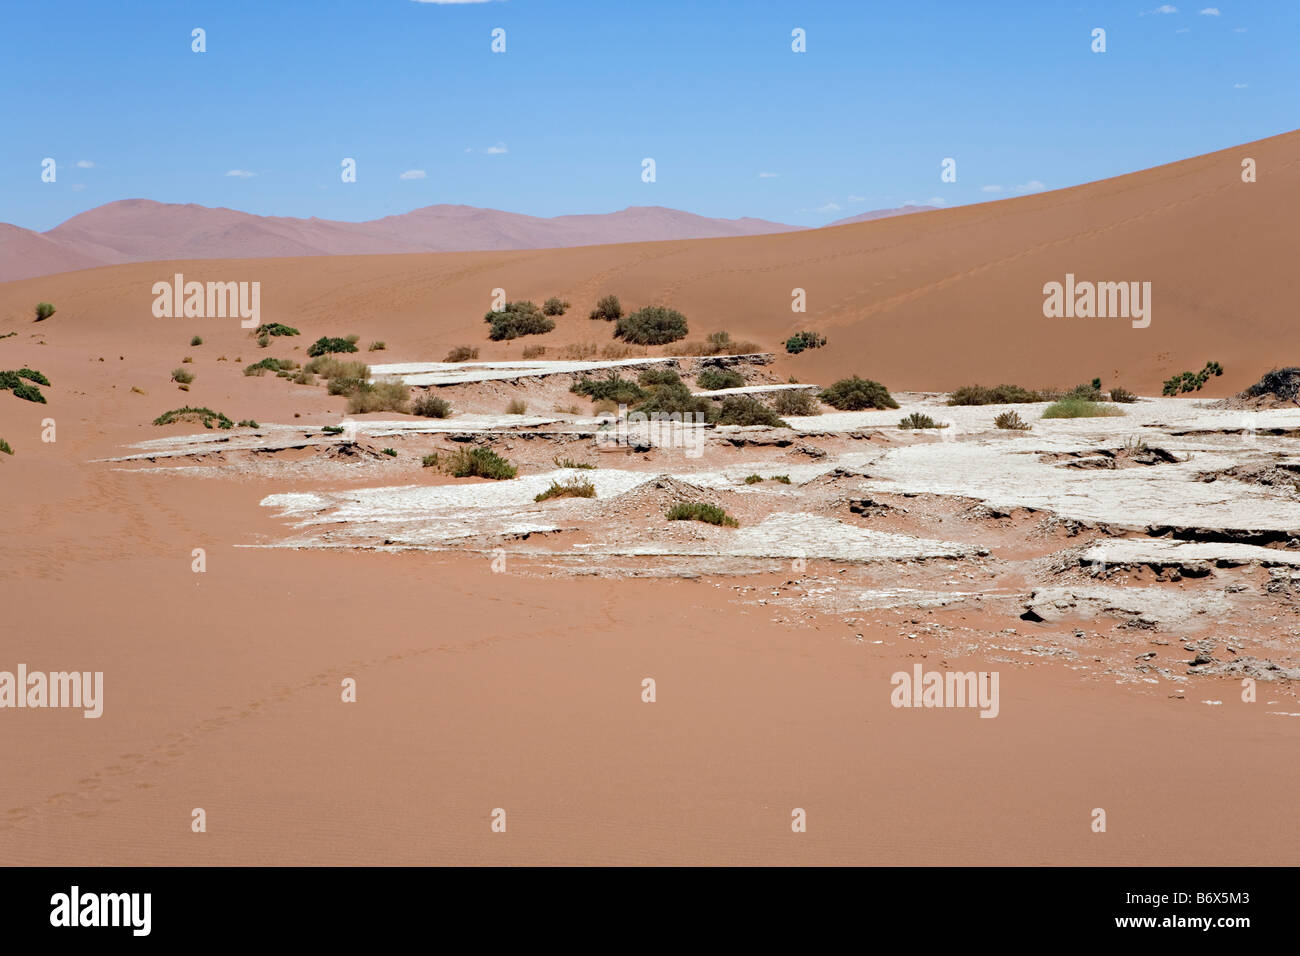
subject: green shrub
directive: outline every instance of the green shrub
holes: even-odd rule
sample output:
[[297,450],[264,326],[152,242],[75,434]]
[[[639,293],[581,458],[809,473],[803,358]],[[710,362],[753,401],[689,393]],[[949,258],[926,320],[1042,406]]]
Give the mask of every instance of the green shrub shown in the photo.
[[12,394],[17,398],[35,403],[46,404],[46,399],[36,386],[26,383],[22,383],[12,388]]
[[948,425],[939,423],[929,416],[921,413],[914,412],[900,420],[899,429],[935,429],[948,427]]
[[190,342],[190,346],[193,347],[201,346],[203,344],[203,340],[199,335],[194,335]]
[[39,322],[43,321],[53,315],[56,310],[52,304],[47,302],[39,302],[35,308],[35,321]]
[[720,526],[738,527],[738,521],[729,515],[721,508],[715,505],[697,502],[680,502],[671,507],[665,515],[670,520],[693,520]]
[[253,334],[257,338],[261,338],[265,336],[277,337],[278,336],[295,336],[300,334],[299,330],[277,322],[272,323],[265,323],[259,326]]
[[647,388],[668,385],[681,384],[681,378],[676,370],[666,367],[651,367],[642,371],[638,377],[639,384]]
[[574,383],[570,390],[575,393],[586,396],[594,401],[605,400],[620,404],[632,405],[647,398],[648,393],[635,382],[621,377],[615,370],[611,370],[604,379],[584,378]]
[[16,388],[23,384],[22,378],[16,371],[0,371],[0,390],[3,390]]
[[311,357],[318,357],[333,353],[353,353],[359,351],[354,343],[345,338],[329,337],[323,336],[309,346],[307,354]]
[[1114,417],[1124,415],[1123,411],[1113,406],[1099,403],[1076,397],[1066,397],[1055,402],[1046,409],[1041,416],[1045,419],[1093,417]]
[[616,320],[614,336],[630,343],[645,345],[660,345],[679,340],[686,336],[688,329],[686,317],[676,310],[661,306],[649,306]]
[[1034,403],[1044,401],[1046,397],[1017,385],[1003,384],[990,388],[978,385],[962,386],[953,392],[948,401],[949,406],[970,406],[996,404]]
[[730,355],[750,354],[762,351],[760,344],[749,341],[733,341],[727,331],[718,331],[710,334],[705,341],[685,342],[674,345],[667,350],[668,354],[675,355],[710,356],[725,354]]
[[785,390],[775,393],[772,403],[773,411],[782,416],[809,416],[821,414],[820,403],[815,396],[806,391]]
[[297,363],[287,359],[283,360],[272,358],[266,358],[256,363],[246,366],[243,372],[244,376],[260,376],[269,371],[278,372],[291,370],[297,368]]
[[327,390],[328,394],[338,396],[345,396],[353,394],[368,385],[368,380],[341,376],[337,376],[328,380]]
[[337,435],[343,433],[344,429],[342,426],[323,426],[322,431],[327,434],[332,435]]
[[46,376],[40,372],[26,367],[17,370],[15,374],[20,378],[26,379],[38,385],[46,386],[50,386],[50,382]]
[[360,414],[383,411],[407,412],[409,393],[408,387],[401,383],[385,382],[372,384],[362,382],[349,395],[347,410],[349,414]]
[[310,374],[320,375],[323,379],[332,380],[336,378],[354,379],[363,381],[369,378],[369,368],[364,362],[339,360],[331,355],[326,355],[312,360],[304,366],[304,371]]
[[1089,384],[1079,384],[1060,398],[1067,400],[1079,400],[1096,403],[1102,401],[1101,383],[1100,379],[1096,378]]
[[412,413],[419,416],[438,419],[448,418],[452,412],[451,404],[443,399],[427,393],[416,399],[412,406]]
[[165,412],[153,421],[153,425],[167,425],[179,422],[201,424],[206,428],[212,428],[214,421],[220,429],[234,428],[234,422],[222,413],[214,411],[206,407],[194,407],[186,406]]
[[757,474],[751,474],[744,479],[746,485],[751,484],[760,483],[765,480]]
[[452,349],[445,358],[443,362],[452,363],[458,363],[477,359],[480,351],[476,348],[461,345]]
[[590,319],[595,320],[615,321],[623,317],[623,310],[617,295],[607,295],[600,299],[590,314]]
[[785,344],[786,351],[791,354],[798,354],[807,349],[819,348],[825,346],[827,342],[826,337],[810,331],[801,331],[788,339]]
[[821,401],[839,410],[888,409],[899,408],[898,404],[890,395],[886,387],[877,382],[860,378],[856,376],[839,380],[821,392],[819,396]]
[[386,448],[382,450],[383,454],[393,457],[397,457],[397,453],[394,449],[390,448]]
[[171,375],[172,380],[180,384],[190,384],[195,378],[194,374],[182,368],[177,368],[172,370]]
[[368,348],[368,351],[379,351],[386,350],[386,343],[383,341],[377,340],[371,342]]
[[0,452],[9,455],[13,455],[14,453],[12,448],[6,440],[0,438]]
[[686,384],[680,381],[675,384],[664,385],[656,387],[651,395],[638,405],[636,410],[648,415],[655,414],[667,415],[680,414],[684,416],[697,415],[702,421],[711,422],[718,420],[719,412],[713,403],[705,398],[693,396]]
[[542,314],[541,310],[531,301],[524,300],[519,302],[508,302],[504,310],[499,312],[491,311],[485,314],[485,320],[491,324],[489,338],[494,341],[510,340],[527,335],[535,335],[548,333],[556,327],[554,321]]
[[724,398],[717,419],[717,425],[758,425],[787,428],[791,427],[764,403],[750,395],[734,395]]
[[482,447],[476,447],[472,449],[461,448],[451,454],[440,466],[454,477],[480,477],[498,480],[513,479],[517,473],[517,468],[490,449]]
[[440,454],[436,452],[423,456],[422,461],[422,467],[429,467],[440,468],[442,463]]
[[1223,372],[1222,366],[1214,361],[1209,361],[1200,372],[1196,373],[1186,371],[1167,380],[1163,384],[1163,395],[1170,396],[1200,390],[1211,376],[1220,376]]
[[247,427],[256,428],[260,427],[256,421],[251,419],[245,419],[237,423],[239,427]]
[[697,384],[701,390],[711,391],[725,389],[743,387],[745,383],[744,377],[734,370],[711,367],[703,370],[697,377]]
[[994,422],[995,427],[999,429],[1010,430],[1029,430],[1031,427],[1028,423],[1024,422],[1016,412],[1012,411],[1008,411],[999,414],[995,417]]
[[544,314],[548,316],[554,316],[563,315],[570,308],[570,303],[562,300],[557,297],[552,296],[545,301],[542,308]]
[[522,356],[524,360],[538,359],[545,355],[547,350],[546,346],[542,345],[533,345],[529,346],[525,346],[522,351]]
[[257,340],[258,346],[262,348],[268,347],[270,343],[270,337],[266,335],[261,335]]
[[560,468],[569,469],[585,469],[594,470],[596,466],[588,463],[578,462],[568,458],[561,458],[557,456],[553,460],[555,465]]
[[596,493],[594,484],[588,480],[575,478],[562,483],[552,481],[549,488],[535,496],[534,501],[539,502],[558,497],[569,497],[596,498]]
[[1122,387],[1116,386],[1110,389],[1109,396],[1109,400],[1114,403],[1120,403],[1124,404],[1135,403],[1138,401],[1138,396]]

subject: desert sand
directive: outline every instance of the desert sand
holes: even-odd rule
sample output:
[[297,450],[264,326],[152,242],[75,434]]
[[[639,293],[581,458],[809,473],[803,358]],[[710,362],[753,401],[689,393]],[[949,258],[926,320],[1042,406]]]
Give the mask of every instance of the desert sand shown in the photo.
[[[1211,408],[1288,357],[1300,133],[1097,183],[1003,202],[778,235],[519,251],[123,264],[0,284],[0,364],[48,375],[44,406],[0,393],[0,432],[16,453],[0,457],[5,668],[103,671],[104,715],[29,709],[0,713],[0,861],[13,864],[1287,864],[1298,850],[1290,813],[1300,709],[1295,690],[1300,497],[1272,477],[1291,468],[1300,410]],[[453,345],[478,346],[482,363],[521,363],[523,346],[605,345],[610,329],[586,314],[608,292],[632,306],[667,303],[689,316],[692,340],[723,329],[773,355],[739,363],[749,387],[829,382],[856,373],[887,384],[901,408],[790,418],[788,428],[709,427],[699,458],[666,439],[602,450],[602,420],[569,391],[572,366],[406,384],[450,399],[453,418],[344,414],[344,397],[241,369],[268,354],[300,361],[317,336],[360,334],[361,359],[394,375],[433,376]],[[1002,406],[947,407],[944,393],[971,382],[1069,387],[1096,376],[1140,394],[1120,418],[1041,420],[1043,404],[1015,405],[1032,429],[1010,434],[991,427]],[[188,278],[262,282],[262,319],[302,329],[262,350],[236,319],[155,319],[150,287],[180,271]],[[1153,282],[1153,322],[1044,318],[1042,285],[1066,275]],[[1000,712],[891,707],[892,674],[927,669],[1000,672]],[[498,286],[514,299],[560,296],[574,304],[547,336],[488,343],[483,317]],[[489,446],[520,466],[510,481],[451,478],[420,466],[424,454]],[[683,496],[723,503],[740,528],[662,521],[663,506]],[[558,456],[594,464],[595,499],[531,500],[550,481],[576,474]],[[203,404],[257,427],[152,426],[162,411]],[[1194,397],[1160,398],[1162,380],[1213,359],[1225,369]],[[828,336],[828,347],[786,356],[780,342],[805,327]],[[947,421],[942,434],[899,430],[898,418],[916,410]],[[186,355],[197,379],[183,392],[168,377]],[[1240,182],[1241,157],[1258,161],[1259,182]],[[790,312],[791,289],[807,290],[808,313]],[[35,302],[55,302],[55,316],[33,324]],[[1242,677],[1258,680],[1258,700],[1242,701]],[[807,833],[791,832],[794,809],[807,811]],[[207,832],[191,832],[193,809],[206,811]],[[340,700],[344,679],[356,679],[356,703]],[[43,419],[54,419],[58,440],[41,442]],[[507,811],[506,833],[491,830],[494,809]],[[1107,832],[1092,831],[1094,809],[1106,810]],[[671,358],[655,347],[627,358]]]

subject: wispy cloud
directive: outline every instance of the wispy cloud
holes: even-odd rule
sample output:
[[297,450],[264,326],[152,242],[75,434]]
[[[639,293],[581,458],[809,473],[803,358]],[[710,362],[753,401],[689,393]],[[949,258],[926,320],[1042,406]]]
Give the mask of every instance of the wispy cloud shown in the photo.
[[1178,8],[1170,4],[1163,4],[1150,11],[1144,11],[1141,15],[1155,14],[1160,15],[1174,14],[1178,12]]
[[507,147],[502,143],[497,143],[496,145],[488,147],[483,151],[487,154],[492,155],[499,155],[508,153]]
[[1017,186],[1016,190],[1023,193],[1041,191],[1047,188],[1043,182],[1036,180],[1031,180],[1028,182]]
[[1245,83],[1234,83],[1234,89],[1243,89],[1248,88],[1249,84]]
[[234,177],[243,179],[255,177],[256,173],[246,170],[237,168],[229,170],[225,175],[228,177]]
[[841,211],[842,207],[834,202],[829,202],[816,208],[816,211],[821,212],[834,212]]
[[1208,7],[1199,11],[1199,15],[1206,16],[1220,16],[1221,14],[1220,10],[1215,7]]
[[777,178],[779,174],[774,172],[758,172],[758,178],[763,179],[768,179]]
[[416,180],[425,179],[427,175],[425,170],[420,169],[413,169],[402,172],[399,176],[399,180]]
[[1003,191],[1004,187],[1000,185],[986,185],[981,187],[981,192],[992,193],[998,193]]
[[866,197],[862,196],[853,195],[849,195],[846,200],[852,203],[860,203],[866,201]]
[[95,164],[91,161],[82,159],[76,162],[76,167],[86,169],[94,168]]

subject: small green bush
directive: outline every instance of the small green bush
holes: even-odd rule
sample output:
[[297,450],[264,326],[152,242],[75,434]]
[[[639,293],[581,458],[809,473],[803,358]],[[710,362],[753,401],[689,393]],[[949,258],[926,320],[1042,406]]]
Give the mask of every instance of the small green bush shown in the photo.
[[721,508],[715,505],[697,502],[681,502],[671,507],[666,514],[667,520],[691,520],[703,522],[719,526],[738,527],[738,521],[729,515]]
[[415,400],[412,406],[412,413],[418,416],[439,419],[448,418],[452,412],[452,408],[449,402],[439,397],[429,394],[425,394]]
[[266,336],[276,337],[279,336],[295,336],[300,334],[299,330],[277,322],[272,323],[265,323],[259,326],[254,332],[254,337],[259,338]]
[[522,399],[513,399],[508,404],[506,410],[506,414],[515,415],[524,415],[527,410],[527,405]]
[[458,363],[477,359],[480,351],[476,348],[462,345],[452,349],[445,358],[443,362],[452,363]]
[[193,382],[195,377],[194,374],[182,368],[177,368],[172,370],[171,375],[172,380],[180,384],[189,384]]
[[978,385],[963,386],[954,391],[947,402],[951,406],[970,406],[994,404],[1034,403],[1046,400],[1043,395],[1017,385],[1003,384],[990,388]]
[[566,497],[596,498],[596,491],[593,483],[584,479],[571,479],[563,483],[552,481],[549,488],[535,496],[534,501],[539,502],[553,498]]
[[567,469],[581,469],[594,470],[596,466],[588,463],[578,462],[568,458],[561,458],[557,456],[553,460],[555,465],[560,468]]
[[278,372],[291,370],[297,368],[297,363],[287,359],[283,360],[272,358],[266,358],[256,363],[246,366],[243,372],[244,376],[260,376],[269,371]]
[[497,480],[513,479],[517,473],[517,468],[489,448],[478,447],[471,449],[460,449],[451,455],[447,467],[450,474],[454,477],[480,477]]
[[554,321],[542,314],[541,310],[531,301],[508,302],[502,311],[490,311],[485,314],[485,321],[492,325],[488,337],[493,341],[510,340],[527,335],[546,334],[555,328]]
[[743,376],[734,370],[711,367],[703,370],[697,377],[697,383],[700,389],[709,391],[742,387],[746,384]]
[[1123,387],[1115,386],[1110,389],[1109,396],[1109,400],[1114,403],[1128,404],[1138,402],[1138,396]]
[[40,302],[35,307],[35,321],[39,322],[47,319],[54,314],[56,310],[52,303],[45,302]]
[[342,426],[323,426],[322,431],[327,434],[332,435],[337,435],[343,433],[344,429]]
[[648,306],[617,320],[614,336],[630,343],[645,345],[662,345],[682,339],[688,334],[687,318],[677,310],[661,306]]
[[860,378],[856,376],[839,380],[821,392],[819,396],[821,401],[839,410],[888,409],[899,408],[898,404],[890,395],[886,387],[877,382]]
[[615,370],[611,370],[604,379],[584,378],[574,383],[569,391],[586,396],[595,401],[605,400],[620,404],[632,405],[647,398],[648,393],[635,382],[621,377]]
[[787,428],[791,427],[777,415],[774,411],[761,401],[749,395],[732,395],[723,400],[717,419],[717,425],[758,425]]
[[1186,371],[1167,380],[1163,384],[1163,395],[1170,396],[1200,390],[1211,376],[1220,376],[1223,372],[1222,366],[1217,362],[1210,360],[1200,372],[1196,373]]
[[921,413],[913,412],[901,420],[898,427],[902,429],[916,430],[917,429],[930,429],[945,428],[949,425],[939,423],[929,416]]
[[1028,423],[1024,422],[1016,412],[1012,411],[1007,411],[996,416],[994,420],[994,424],[996,428],[1006,430],[1029,430],[1031,427]]
[[191,338],[190,345],[192,347],[202,346],[203,340],[200,336],[196,335]]
[[676,370],[666,367],[651,367],[642,371],[637,378],[640,385],[647,388],[668,385],[681,384],[681,378]]
[[12,448],[6,440],[0,438],[0,452],[9,455],[13,455],[14,453]]
[[15,374],[19,377],[30,381],[38,385],[47,386],[51,384],[47,377],[39,371],[24,367],[17,370]]
[[708,399],[692,395],[691,390],[681,381],[674,384],[657,386],[651,395],[635,409],[648,415],[657,413],[663,415],[680,414],[684,416],[693,415],[700,416],[700,421],[715,422],[719,414],[717,407]]
[[251,419],[245,419],[237,423],[239,427],[247,427],[256,428],[260,427],[256,421]]
[[782,416],[811,416],[821,414],[821,405],[815,396],[806,391],[792,390],[783,390],[775,394],[772,403],[773,411]]
[[394,449],[390,448],[386,448],[382,450],[383,454],[393,457],[397,457],[397,453]]
[[590,314],[590,319],[595,320],[615,321],[623,317],[623,310],[617,295],[607,295],[600,299]]
[[554,316],[563,315],[570,308],[570,303],[554,296],[547,299],[544,303],[542,309],[544,314],[548,316]]
[[1043,419],[1094,417],[1111,417],[1122,416],[1125,412],[1113,406],[1099,403],[1076,397],[1066,397],[1050,405],[1042,414]]
[[379,340],[371,342],[368,348],[369,352],[386,350],[386,342]]
[[382,411],[408,412],[409,388],[402,383],[382,382],[373,384],[362,382],[349,395],[347,410],[349,414],[360,414]]
[[359,351],[354,343],[345,338],[328,337],[323,336],[309,346],[307,354],[311,357],[318,357],[333,353],[354,353]]
[[234,427],[234,422],[222,413],[214,411],[206,407],[196,407],[186,406],[165,412],[153,421],[153,425],[166,425],[180,422],[201,424],[206,428],[212,428],[214,421],[220,429],[229,429]]
[[827,342],[826,337],[810,331],[801,331],[788,339],[785,343],[786,351],[791,354],[798,354],[807,349],[819,348],[825,346]]

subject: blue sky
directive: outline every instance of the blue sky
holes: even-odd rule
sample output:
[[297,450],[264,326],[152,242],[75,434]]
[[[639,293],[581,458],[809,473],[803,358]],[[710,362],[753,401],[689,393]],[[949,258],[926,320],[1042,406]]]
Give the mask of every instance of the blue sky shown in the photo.
[[[0,147],[0,220],[42,230],[106,201],[136,197],[234,208],[260,214],[365,220],[446,201],[544,216],[612,211],[631,205],[663,205],[719,217],[753,216],[807,226],[908,201],[957,205],[1096,180],[1300,127],[1300,4],[1291,0],[1180,3],[939,0],[861,0],[857,2],[497,0],[454,4],[402,0],[227,0],[220,2],[42,0],[8,5],[0,32],[4,143]],[[343,157],[357,159],[357,183],[339,181]],[[957,183],[939,181],[943,158],[957,159]],[[1090,51],[1092,28],[1107,29],[1107,53]],[[59,163],[56,183],[39,179],[45,156]],[[656,159],[657,182],[641,182],[642,158]],[[807,53],[791,52],[791,30],[806,30]],[[491,30],[506,29],[506,53],[491,52]],[[206,30],[207,53],[190,51],[194,27]]]

